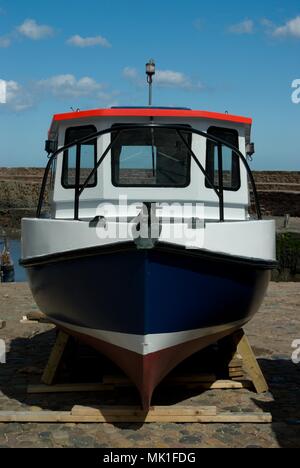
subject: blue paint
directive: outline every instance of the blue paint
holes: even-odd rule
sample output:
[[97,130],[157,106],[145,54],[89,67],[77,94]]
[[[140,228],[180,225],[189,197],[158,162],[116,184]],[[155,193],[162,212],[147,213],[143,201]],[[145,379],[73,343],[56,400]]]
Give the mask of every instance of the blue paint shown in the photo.
[[86,327],[135,334],[145,334],[175,332],[213,326],[249,318],[258,310],[269,282],[269,271],[250,266],[217,263],[203,258],[189,257],[161,252],[132,250],[67,260],[28,268],[32,291],[40,309],[53,318]]

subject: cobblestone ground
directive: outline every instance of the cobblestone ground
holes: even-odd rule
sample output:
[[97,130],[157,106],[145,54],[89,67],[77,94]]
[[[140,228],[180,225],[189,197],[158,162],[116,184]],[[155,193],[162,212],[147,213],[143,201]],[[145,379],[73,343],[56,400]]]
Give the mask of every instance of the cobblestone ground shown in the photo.
[[[293,364],[291,360],[292,349],[291,344],[296,339],[300,339],[300,283],[272,283],[260,312],[256,316],[246,329],[249,338],[270,386],[270,392],[264,395],[258,395],[248,390],[227,391],[223,390],[207,391],[199,394],[172,388],[172,395],[164,393],[163,387],[156,394],[154,404],[170,402],[187,405],[217,405],[219,409],[235,411],[271,411],[274,423],[265,425],[251,424],[147,424],[143,425],[131,424],[0,424],[0,447],[105,447],[109,448],[126,447],[184,448],[207,447],[300,447],[300,365]],[[70,410],[74,404],[124,404],[137,402],[135,391],[129,389],[123,392],[103,394],[72,394],[39,396],[26,394],[26,384],[39,382],[41,372],[45,364],[55,336],[53,326],[38,324],[20,324],[20,319],[30,311],[37,310],[26,284],[0,285],[0,320],[7,320],[7,325],[5,329],[0,330],[0,339],[6,340],[7,350],[7,364],[0,365],[0,410],[33,410],[38,407],[44,409]],[[96,356],[90,356],[89,362],[93,362],[93,374],[100,375],[102,364]],[[89,379],[87,361],[81,365],[86,373],[85,378]],[[72,373],[68,370],[68,376],[72,380]]]

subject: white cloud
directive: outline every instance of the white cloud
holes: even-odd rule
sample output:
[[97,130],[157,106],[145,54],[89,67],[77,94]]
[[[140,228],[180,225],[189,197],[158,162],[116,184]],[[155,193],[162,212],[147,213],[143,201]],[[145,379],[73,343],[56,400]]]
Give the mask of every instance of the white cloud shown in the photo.
[[[194,81],[184,73],[170,70],[156,70],[156,73],[154,77],[154,83],[159,87],[164,87],[181,88],[191,90],[199,90],[204,88],[204,85],[198,81]],[[143,80],[136,68],[130,67],[125,67],[122,73],[125,78],[133,82],[139,86],[143,86],[146,82],[146,76]]]
[[138,72],[135,68],[131,67],[125,67],[122,73],[125,78],[136,80],[139,76],[138,77]]
[[199,82],[194,82],[186,75],[184,73],[170,70],[157,70],[156,75],[156,82],[158,86],[167,87],[173,87],[189,89],[200,89],[204,86]]
[[28,38],[33,40],[37,40],[49,37],[53,35],[55,30],[51,27],[46,25],[40,25],[33,19],[26,19],[23,23],[23,24],[18,27],[17,30],[20,34]]
[[276,37],[291,37],[300,38],[300,16],[298,16],[293,19],[287,22],[282,26],[278,27],[273,30],[272,35]]
[[246,34],[252,34],[254,30],[254,22],[251,20],[249,19],[233,25],[228,28],[229,32],[235,34],[241,34],[239,35]]
[[99,35],[98,36],[90,37],[85,37],[85,38],[79,35],[75,35],[73,36],[67,40],[67,44],[77,47],[85,48],[86,47],[99,46],[107,48],[111,47],[111,45],[107,39]]
[[108,89],[104,84],[100,83],[88,76],[77,79],[73,74],[65,74],[63,75],[57,75],[43,80],[35,81],[22,85],[16,81],[11,80],[6,82],[6,104],[1,106],[1,110],[6,109],[12,111],[19,112],[24,111],[42,101],[50,95],[56,98],[71,101],[70,103],[78,107],[84,98],[85,106],[90,98],[93,102],[93,105],[118,105],[117,98],[120,92]]
[[11,39],[9,37],[3,36],[1,37],[0,38],[0,48],[8,48],[11,44]]
[[115,103],[119,92],[114,90],[110,90],[103,84],[88,76],[78,79],[72,74],[55,75],[47,79],[41,80],[35,83],[35,88],[36,92],[40,91],[49,92],[54,96],[63,99],[69,99],[92,98],[94,102],[97,100],[107,105],[112,102]]
[[60,97],[78,97],[94,95],[99,92],[103,90],[103,85],[92,78],[88,77],[85,77],[78,79],[72,74],[65,74],[51,77],[47,79],[37,82],[38,87],[45,90],[49,91],[54,95]]
[[122,72],[123,77],[129,81],[131,81],[134,85],[138,87],[142,87],[145,85],[146,79],[146,74],[145,77],[141,77],[137,69],[133,67],[125,67]]
[[16,112],[20,112],[29,109],[33,104],[32,96],[17,82],[13,80],[8,80],[10,81],[6,81],[6,103],[5,108],[6,106],[11,110]]

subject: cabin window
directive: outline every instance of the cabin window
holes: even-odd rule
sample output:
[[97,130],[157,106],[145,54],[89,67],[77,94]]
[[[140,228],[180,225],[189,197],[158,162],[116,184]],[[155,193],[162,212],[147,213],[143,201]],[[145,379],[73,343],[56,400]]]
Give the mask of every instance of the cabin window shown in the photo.
[[[240,187],[240,168],[239,157],[229,148],[223,145],[222,146],[223,179],[223,186],[225,190],[237,191]],[[218,155],[218,145],[211,141],[207,140],[206,165],[206,170],[211,181],[213,181],[215,188],[219,188]],[[210,127],[207,132],[207,133],[225,141],[239,149],[239,136],[236,130],[217,127]],[[208,180],[205,181],[206,187],[211,188]]]
[[[97,159],[97,137],[85,143],[80,145],[80,186],[82,186],[92,170],[96,167]],[[64,152],[63,159],[62,182],[62,186],[65,188],[75,188],[76,174],[76,146],[74,146]],[[65,144],[68,144],[97,132],[96,126],[90,125],[88,126],[71,127],[66,130],[65,139]],[[95,174],[89,182],[87,187],[95,187],[97,184],[97,174]]]
[[[147,128],[124,131],[120,134],[112,150],[112,183],[116,186],[145,187],[187,187],[190,183],[190,156],[189,151],[176,131],[167,129],[158,128],[152,129]],[[191,145],[191,135],[184,131],[183,127],[182,134],[190,147]]]

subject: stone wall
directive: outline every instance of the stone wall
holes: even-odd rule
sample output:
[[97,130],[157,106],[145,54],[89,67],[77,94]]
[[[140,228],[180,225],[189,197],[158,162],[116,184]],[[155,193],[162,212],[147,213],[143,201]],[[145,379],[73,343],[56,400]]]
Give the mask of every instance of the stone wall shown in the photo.
[[300,217],[300,191],[298,192],[263,191],[262,191],[259,191],[259,198],[263,214],[266,216],[284,216],[288,214],[293,217]]
[[34,217],[39,195],[44,169],[40,168],[0,168],[0,228],[11,231],[18,231],[20,228],[20,222],[23,217]]
[[264,215],[273,216],[282,216],[289,214],[294,217],[300,217],[300,172],[293,171],[289,172],[264,171],[266,172],[253,172],[259,194],[259,198]]

